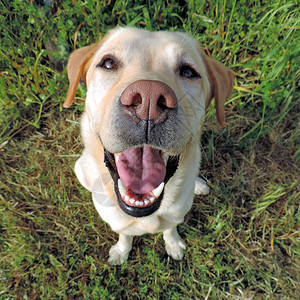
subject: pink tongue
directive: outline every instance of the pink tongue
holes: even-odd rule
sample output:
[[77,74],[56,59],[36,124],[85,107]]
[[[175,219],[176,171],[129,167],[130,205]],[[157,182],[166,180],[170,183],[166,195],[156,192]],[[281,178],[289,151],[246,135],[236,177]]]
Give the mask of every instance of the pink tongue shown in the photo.
[[135,148],[131,148],[126,150],[120,154],[118,161],[116,164],[120,178],[124,186],[132,191],[137,194],[144,194],[148,193],[160,185],[163,181],[166,174],[166,167],[164,161],[159,152],[159,151],[154,149],[147,145],[142,146],[144,147]]

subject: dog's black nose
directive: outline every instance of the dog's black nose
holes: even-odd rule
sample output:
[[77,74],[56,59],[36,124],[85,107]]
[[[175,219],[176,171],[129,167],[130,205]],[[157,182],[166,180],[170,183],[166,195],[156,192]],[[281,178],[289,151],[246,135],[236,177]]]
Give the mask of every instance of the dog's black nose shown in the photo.
[[157,124],[163,122],[166,118],[169,111],[177,107],[178,103],[177,98],[173,90],[166,84],[160,81],[150,80],[139,80],[129,85],[124,91],[121,96],[120,100],[126,112],[135,119],[144,120],[153,120]]

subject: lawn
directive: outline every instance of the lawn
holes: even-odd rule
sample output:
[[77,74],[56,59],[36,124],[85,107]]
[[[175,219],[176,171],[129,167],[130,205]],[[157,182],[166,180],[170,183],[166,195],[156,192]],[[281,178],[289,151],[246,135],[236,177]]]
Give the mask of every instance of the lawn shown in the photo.
[[[300,291],[299,237],[300,161],[300,94],[299,90],[300,74],[300,20],[299,1],[218,0],[120,1],[72,0],[58,1],[0,0],[0,299],[295,299],[299,299]],[[135,237],[132,250],[127,261],[122,266],[111,266],[108,262],[108,251],[118,237],[100,218],[93,205],[91,195],[79,184],[72,167],[82,151],[79,122],[84,107],[85,87],[80,85],[74,106],[68,109],[62,108],[68,85],[65,65],[70,51],[99,40],[110,28],[129,25],[152,30],[186,31],[198,40],[207,53],[231,68],[236,74],[234,90],[226,105],[227,127],[222,130],[216,122],[213,104],[208,110],[201,143],[203,156],[200,175],[208,181],[212,192],[207,196],[196,197],[192,208],[178,229],[188,246],[182,261],[175,261],[166,255],[162,234]]]

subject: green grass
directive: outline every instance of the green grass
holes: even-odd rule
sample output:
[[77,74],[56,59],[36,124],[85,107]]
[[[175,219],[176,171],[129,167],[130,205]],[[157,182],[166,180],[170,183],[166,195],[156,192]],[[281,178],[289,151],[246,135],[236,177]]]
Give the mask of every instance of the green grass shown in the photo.
[[[299,210],[300,188],[299,163],[300,159],[299,142],[300,22],[299,1],[228,1],[138,1],[56,1],[56,6],[39,6],[36,1],[2,1],[0,8],[0,299],[140,299],[297,299],[300,293],[299,282]],[[74,106],[67,110],[62,107],[68,83],[65,65],[70,50],[95,42],[116,25],[129,25],[154,30],[184,30],[197,38],[208,52],[236,72],[234,91],[226,106],[227,128],[220,130],[216,124],[213,107],[208,111],[202,141],[203,160],[200,174],[210,183],[211,193],[205,197],[197,197],[179,230],[188,246],[182,261],[175,261],[166,256],[162,234],[136,237],[128,261],[122,266],[114,267],[107,263],[109,247],[117,241],[117,235],[101,220],[93,206],[90,195],[78,182],[73,171],[74,163],[82,150],[79,128],[79,118],[83,109],[85,89],[81,86]],[[50,43],[57,47],[52,53]]]

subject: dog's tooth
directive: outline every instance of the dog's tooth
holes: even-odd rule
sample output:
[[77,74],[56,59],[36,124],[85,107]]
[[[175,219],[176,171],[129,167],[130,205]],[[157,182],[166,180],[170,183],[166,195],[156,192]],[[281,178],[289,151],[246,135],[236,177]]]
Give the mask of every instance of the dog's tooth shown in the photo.
[[155,198],[154,196],[150,197],[149,199],[151,202],[152,204],[154,202]]
[[169,157],[165,152],[164,154],[163,152],[162,157],[164,161],[165,165],[167,165],[167,162]]
[[[134,202],[136,201],[132,198],[128,201],[132,204],[136,203]],[[129,198],[129,197],[128,196],[128,198]]]
[[[158,198],[162,192],[164,187],[164,182],[162,182],[157,188],[152,191],[152,192],[156,198]],[[151,201],[151,198],[150,199]]]
[[115,154],[115,159],[116,163],[117,163],[119,159],[119,155],[121,154]]
[[125,195],[125,200],[127,203],[130,199],[131,198],[127,195]]
[[[147,205],[149,204],[149,200],[144,200],[144,204]],[[153,196],[153,198],[154,198],[154,197]]]
[[118,188],[121,195],[121,196],[125,196],[127,190],[122,183],[121,179],[118,179]]

